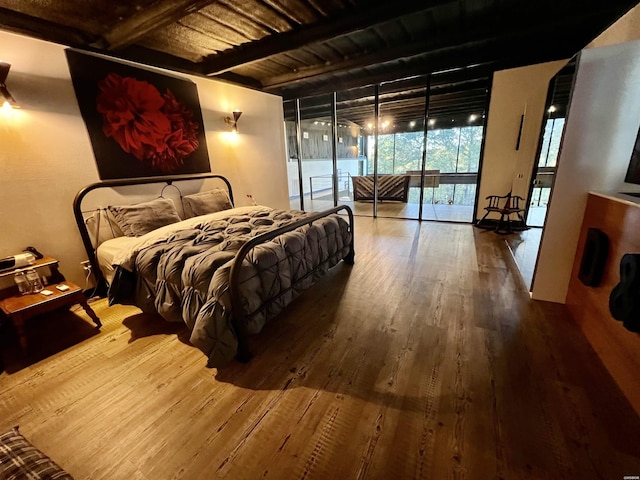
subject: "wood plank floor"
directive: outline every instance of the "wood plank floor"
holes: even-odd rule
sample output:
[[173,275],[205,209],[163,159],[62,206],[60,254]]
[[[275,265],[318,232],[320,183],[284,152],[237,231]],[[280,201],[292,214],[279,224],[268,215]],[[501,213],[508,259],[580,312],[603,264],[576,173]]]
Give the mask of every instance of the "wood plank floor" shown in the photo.
[[640,475],[640,420],[562,306],[533,302],[507,255],[503,237],[465,225],[356,218],[356,264],[352,267],[340,264],[251,342],[256,357],[248,366],[235,363],[223,370],[207,369],[205,357],[185,341],[185,330],[128,307],[107,307],[103,300],[93,303],[105,326],[97,335],[82,311],[42,317],[31,322],[32,360],[22,361],[11,344],[5,353],[6,372],[0,374],[0,431],[17,424],[25,436],[78,479],[376,479],[623,479],[623,475]]

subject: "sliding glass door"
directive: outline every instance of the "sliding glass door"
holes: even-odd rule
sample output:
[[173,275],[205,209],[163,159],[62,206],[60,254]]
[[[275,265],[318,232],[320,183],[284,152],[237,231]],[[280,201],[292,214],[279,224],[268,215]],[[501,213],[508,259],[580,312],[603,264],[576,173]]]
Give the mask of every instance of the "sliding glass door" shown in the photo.
[[419,209],[424,137],[424,124],[426,93],[426,76],[407,80],[386,83],[380,86],[379,109],[379,130],[377,147],[378,159],[378,185],[381,199],[378,205],[378,215],[382,217],[393,217],[419,219]]
[[375,88],[371,86],[336,93],[337,141],[337,179],[339,187],[338,205],[349,205],[357,215],[371,216],[373,212],[373,175],[374,157],[370,148],[375,120]]
[[473,222],[479,169],[483,142],[489,86],[489,79],[482,81],[477,81],[455,95],[451,95],[449,86],[439,86],[439,82],[435,79],[429,95],[429,113],[425,172],[428,176],[431,193],[424,196],[423,220],[433,220],[463,222]]
[[446,75],[416,77],[314,97],[285,102],[286,133],[289,150],[289,188],[292,205],[310,211],[318,211],[342,204],[350,205],[356,214],[414,219],[465,222],[473,222],[480,160],[483,142],[486,107],[488,103],[489,79],[455,82],[455,76]]
[[562,135],[565,119],[555,115],[557,107],[551,105],[548,118],[545,124],[541,148],[533,181],[530,201],[526,225],[533,227],[540,227],[544,226],[548,204],[554,180]]
[[285,130],[288,153],[287,166],[289,193],[291,208],[298,209],[302,208],[307,211],[320,211],[333,207],[335,202],[334,185],[334,156],[333,152],[334,144],[332,118],[332,95],[325,95],[312,98],[284,102]]

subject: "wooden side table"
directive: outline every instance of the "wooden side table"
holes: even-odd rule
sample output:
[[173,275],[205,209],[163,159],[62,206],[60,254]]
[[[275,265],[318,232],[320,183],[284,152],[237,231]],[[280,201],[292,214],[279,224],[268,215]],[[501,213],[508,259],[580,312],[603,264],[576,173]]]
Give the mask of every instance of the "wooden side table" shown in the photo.
[[[45,257],[28,268],[49,267],[52,273],[51,277],[44,277],[49,282],[44,288],[54,293],[47,295],[40,293],[35,293],[24,295],[14,294],[0,300],[0,309],[14,324],[19,337],[20,344],[25,351],[28,345],[25,327],[25,322],[29,319],[62,307],[80,304],[99,329],[102,325],[101,321],[89,305],[81,288],[71,282],[65,281],[63,276],[57,270],[58,261],[50,257]],[[59,285],[66,285],[70,288],[64,292],[55,288]],[[2,276],[13,274],[14,270]],[[50,283],[51,279],[57,283]]]

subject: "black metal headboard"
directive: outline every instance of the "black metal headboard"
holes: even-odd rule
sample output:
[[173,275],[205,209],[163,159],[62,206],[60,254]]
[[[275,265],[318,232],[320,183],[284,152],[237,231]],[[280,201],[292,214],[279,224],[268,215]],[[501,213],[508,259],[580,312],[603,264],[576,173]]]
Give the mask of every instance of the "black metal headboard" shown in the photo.
[[102,278],[102,274],[96,257],[94,248],[85,221],[82,208],[82,202],[85,196],[90,192],[97,189],[149,184],[162,184],[171,185],[175,182],[182,181],[189,181],[211,179],[220,179],[226,184],[228,191],[231,204],[234,205],[233,193],[231,185],[227,178],[223,176],[215,174],[197,174],[193,175],[184,175],[153,177],[138,178],[111,180],[93,183],[82,188],[76,195],[73,202],[73,209],[75,218],[82,240],[84,246],[96,280],[100,282]]

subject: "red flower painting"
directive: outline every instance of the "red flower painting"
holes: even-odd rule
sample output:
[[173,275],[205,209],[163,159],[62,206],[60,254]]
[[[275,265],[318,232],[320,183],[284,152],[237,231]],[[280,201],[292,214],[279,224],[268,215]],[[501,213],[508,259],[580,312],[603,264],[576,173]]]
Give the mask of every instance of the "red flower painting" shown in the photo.
[[110,73],[98,83],[99,94],[96,99],[96,106],[103,119],[103,131],[106,136],[116,141],[123,151],[131,154],[139,161],[150,167],[163,173],[172,173],[184,164],[186,158],[198,148],[199,142],[197,137],[198,125],[193,119],[193,114],[187,107],[177,100],[172,92],[168,88],[163,95],[152,83],[131,77],[124,77],[114,73]]
[[101,180],[199,174],[211,171],[204,125],[196,83],[180,76],[131,64],[127,64],[67,48],[65,52],[79,108],[86,126],[93,151],[98,174]]

